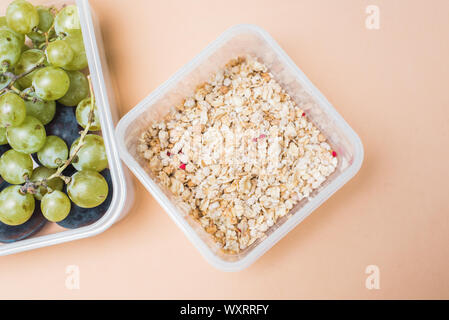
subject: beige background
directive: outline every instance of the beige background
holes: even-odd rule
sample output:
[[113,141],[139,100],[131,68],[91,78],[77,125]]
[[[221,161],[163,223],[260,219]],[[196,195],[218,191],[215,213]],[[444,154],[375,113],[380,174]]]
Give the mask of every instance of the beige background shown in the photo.
[[[90,0],[101,21],[111,69],[118,87],[121,114],[125,113],[198,53],[228,27],[238,23],[255,23],[266,29],[319,88],[361,137],[365,147],[365,161],[359,174],[252,266],[241,273],[222,273],[209,265],[136,179],[137,201],[126,219],[99,236],[74,242],[0,258],[0,298],[350,298],[449,298],[449,204],[448,200],[449,112],[449,18],[449,1],[376,0],[244,1],[205,1]],[[65,286],[66,265],[79,265],[81,274],[80,290],[69,291]],[[370,3],[380,7],[380,30],[365,29],[366,8]],[[380,267],[380,290],[367,290],[365,269],[370,263]],[[9,1],[1,0],[2,10]]]

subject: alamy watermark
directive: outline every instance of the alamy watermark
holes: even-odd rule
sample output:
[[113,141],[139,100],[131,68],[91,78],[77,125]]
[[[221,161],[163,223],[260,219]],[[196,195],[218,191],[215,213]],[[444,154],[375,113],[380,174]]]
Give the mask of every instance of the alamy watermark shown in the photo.
[[65,285],[68,290],[79,290],[80,288],[80,270],[79,266],[75,265],[68,265],[65,270],[66,276],[67,274],[65,281]]
[[368,265],[365,269],[365,274],[369,274],[365,281],[365,287],[369,290],[374,290],[372,289],[379,290],[380,288],[380,270],[378,266],[376,265]]
[[365,27],[369,30],[379,30],[380,28],[380,11],[379,6],[375,5],[368,5],[365,10],[365,12],[367,16],[365,20]]

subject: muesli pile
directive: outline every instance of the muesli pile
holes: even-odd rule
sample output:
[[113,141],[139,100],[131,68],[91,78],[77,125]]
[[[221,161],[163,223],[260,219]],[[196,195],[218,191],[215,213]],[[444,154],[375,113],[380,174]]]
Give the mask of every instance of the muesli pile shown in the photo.
[[305,112],[298,107],[275,80],[265,65],[251,57],[240,57],[229,62],[224,69],[211,76],[210,80],[197,88],[194,95],[172,110],[161,122],[153,123],[141,136],[138,147],[139,153],[149,161],[149,168],[160,183],[174,194],[181,208],[199,222],[206,231],[211,234],[224,252],[235,254],[246,248],[259,238],[280,218],[286,215],[294,205],[304,198],[308,198],[312,191],[321,185],[337,166],[337,155],[326,142],[326,138],[307,118]]

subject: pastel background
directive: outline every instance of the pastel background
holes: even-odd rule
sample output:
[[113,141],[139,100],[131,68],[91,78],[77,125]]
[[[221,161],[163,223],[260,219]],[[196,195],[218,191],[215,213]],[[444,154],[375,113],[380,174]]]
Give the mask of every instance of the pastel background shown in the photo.
[[[449,2],[445,0],[307,0],[226,0],[155,1],[143,0],[91,0],[92,6],[99,16],[110,67],[118,91],[120,114],[124,114],[199,52],[227,28],[238,23],[255,23],[268,31],[331,102],[360,136],[365,146],[365,161],[358,175],[339,191],[251,267],[239,273],[223,273],[210,266],[135,178],[136,201],[129,215],[104,233],[95,237],[0,258],[0,299],[19,298],[69,298],[230,299],[270,299],[349,298],[358,299],[449,298],[449,199],[448,195],[449,119]],[[376,264],[380,270],[380,290],[368,290],[365,286],[365,267]],[[380,30],[368,30],[365,26],[367,5],[377,5],[380,9]],[[80,290],[68,290],[65,285],[67,265],[77,265],[80,269]],[[9,1],[1,0],[0,7],[2,12]]]

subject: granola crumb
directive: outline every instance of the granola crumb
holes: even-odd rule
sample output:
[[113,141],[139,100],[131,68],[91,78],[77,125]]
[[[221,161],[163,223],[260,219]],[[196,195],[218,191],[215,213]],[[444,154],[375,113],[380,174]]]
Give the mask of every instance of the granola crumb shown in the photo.
[[338,162],[337,154],[327,142],[325,135],[306,117],[305,111],[298,107],[269,71],[267,67],[256,59],[248,56],[230,60],[223,69],[211,76],[209,81],[198,86],[192,96],[188,97],[161,121],[150,125],[141,135],[137,150],[149,164],[149,168],[162,186],[174,194],[182,206],[215,240],[218,246],[226,253],[235,254],[247,248],[257,240],[266,237],[266,233],[281,218],[290,216],[290,210],[300,201],[308,198],[336,169]]

